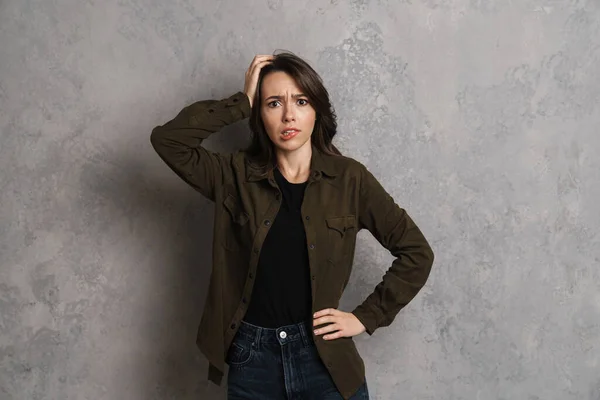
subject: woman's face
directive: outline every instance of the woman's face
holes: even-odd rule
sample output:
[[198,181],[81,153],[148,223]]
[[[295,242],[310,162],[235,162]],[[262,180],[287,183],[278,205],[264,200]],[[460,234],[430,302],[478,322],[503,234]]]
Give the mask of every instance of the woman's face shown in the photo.
[[310,140],[315,123],[316,113],[309,101],[307,96],[303,94],[293,78],[284,72],[279,71],[271,73],[264,77],[261,88],[261,115],[267,134],[278,150],[286,151],[293,151],[305,146],[310,146]]

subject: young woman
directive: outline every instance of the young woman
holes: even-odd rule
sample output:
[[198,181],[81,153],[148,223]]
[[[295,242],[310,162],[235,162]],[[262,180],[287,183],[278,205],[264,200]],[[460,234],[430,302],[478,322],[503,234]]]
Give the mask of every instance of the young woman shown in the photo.
[[[320,399],[368,399],[364,364],[351,338],[366,331],[370,336],[377,328],[389,325],[400,310],[413,299],[427,280],[434,258],[432,249],[414,222],[361,163],[340,153],[331,142],[337,131],[336,117],[327,92],[318,74],[305,61],[290,53],[256,56],[245,74],[245,90],[222,100],[198,101],[184,108],[174,119],[153,129],[150,141],[163,161],[186,182],[215,203],[215,215],[212,272],[207,299],[198,331],[197,344],[209,361],[209,379],[220,385],[227,362],[228,366],[228,399]],[[396,258],[373,292],[351,312],[337,310],[339,301],[351,273],[357,232],[365,227]],[[202,146],[203,139],[227,125],[248,117],[253,140],[248,148],[229,154],[214,153]]]

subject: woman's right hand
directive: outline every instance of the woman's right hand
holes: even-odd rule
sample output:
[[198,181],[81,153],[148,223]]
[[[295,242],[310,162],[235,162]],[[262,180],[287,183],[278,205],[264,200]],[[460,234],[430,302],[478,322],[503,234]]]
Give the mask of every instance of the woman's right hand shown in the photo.
[[245,80],[244,93],[248,96],[250,103],[250,107],[254,106],[252,104],[257,87],[259,75],[262,68],[266,65],[271,62],[274,57],[273,55],[256,55],[252,61],[245,75]]

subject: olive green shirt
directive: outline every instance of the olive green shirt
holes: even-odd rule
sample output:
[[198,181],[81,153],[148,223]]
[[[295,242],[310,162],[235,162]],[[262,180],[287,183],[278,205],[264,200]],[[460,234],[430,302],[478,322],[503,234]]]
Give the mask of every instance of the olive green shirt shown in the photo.
[[[152,130],[151,143],[164,162],[181,178],[204,196],[215,203],[214,238],[212,253],[212,270],[207,298],[197,334],[197,344],[209,362],[209,379],[220,386],[225,369],[226,353],[244,316],[252,294],[254,279],[261,248],[283,199],[271,171],[265,176],[260,175],[247,154],[242,150],[228,154],[212,152],[202,146],[203,140],[228,125],[250,116],[251,107],[245,93],[239,92],[226,99],[198,101],[186,107],[172,120]],[[432,250],[422,233],[404,209],[400,207],[364,165],[349,157],[327,155],[318,151],[313,144],[309,177],[301,212],[306,234],[312,290],[312,307],[314,312],[327,308],[336,308],[350,277],[358,230],[367,229],[395,258],[382,280],[365,300],[352,311],[371,336],[377,328],[390,325],[398,312],[413,299],[426,282],[434,259]],[[325,341],[321,336],[314,336],[316,347],[341,394],[347,400],[365,380],[364,364],[351,337]]]

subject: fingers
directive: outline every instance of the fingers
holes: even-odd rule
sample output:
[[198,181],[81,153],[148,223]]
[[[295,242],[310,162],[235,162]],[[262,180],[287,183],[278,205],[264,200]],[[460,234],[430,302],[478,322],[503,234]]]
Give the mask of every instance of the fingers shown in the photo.
[[322,334],[340,330],[342,328],[341,324],[337,323],[332,323],[328,325],[327,326],[316,329],[315,330],[315,334]]
[[326,315],[334,315],[342,313],[338,310],[334,308],[327,308],[314,313],[313,317],[316,318]]
[[275,57],[271,55],[256,55],[253,59],[248,69],[248,73],[252,73],[258,64],[266,62],[271,60]]
[[272,61],[269,59],[265,60],[261,60],[254,64],[251,71],[249,71],[249,74],[253,81],[257,81],[254,83],[257,83],[259,74],[261,69],[268,63]]
[[343,314],[339,310],[331,308],[326,309],[316,312],[313,316],[313,326],[317,326],[322,325],[328,323],[333,323],[338,321],[338,318]]
[[260,72],[262,68],[273,60],[275,56],[269,55],[256,55],[252,61],[245,75],[244,91],[249,98],[251,107],[252,107],[252,100],[256,91],[256,87],[258,83],[258,79]]
[[317,327],[326,324],[330,324],[326,326],[319,328],[314,331],[315,335],[323,335],[328,333],[332,333],[322,337],[326,340],[333,339],[343,336],[341,332],[342,327],[340,319],[341,313],[339,310],[330,308],[319,311],[314,314],[313,326]]
[[[322,339],[329,340],[345,337],[350,337],[358,335],[366,331],[366,328],[354,314],[345,312],[332,308],[328,308],[319,311],[313,314],[313,326],[315,327],[314,332],[315,335],[324,335]],[[329,325],[321,327],[320,326],[328,323]]]
[[318,326],[323,325],[329,323],[333,323],[337,321],[337,319],[333,316],[322,316],[324,317],[317,318],[313,320],[313,326]]
[[337,332],[341,331],[342,328],[340,324],[334,323],[322,328],[320,328],[314,331],[315,335],[320,335],[332,332]]
[[331,334],[325,335],[323,337],[324,340],[331,340],[338,339],[345,336],[341,330],[339,330]]
[[314,327],[319,326],[327,323],[331,323],[329,325],[314,330],[314,335],[323,335],[328,333],[332,333],[322,337],[327,340],[337,338],[343,336],[342,329],[343,331],[343,324],[342,324],[339,316],[333,316],[327,315],[314,320]]
[[[346,329],[341,321],[336,321],[324,327],[319,328],[314,330],[314,335],[323,335],[323,339],[328,340],[336,339],[342,337],[346,336]],[[324,318],[338,319],[340,317],[321,317]],[[320,323],[316,325],[323,325]]]
[[332,340],[347,336],[347,320],[345,320],[345,313],[339,310],[332,308],[327,308],[314,313],[313,327],[317,327],[326,324],[328,325],[314,330],[315,335],[324,335],[323,340]]

